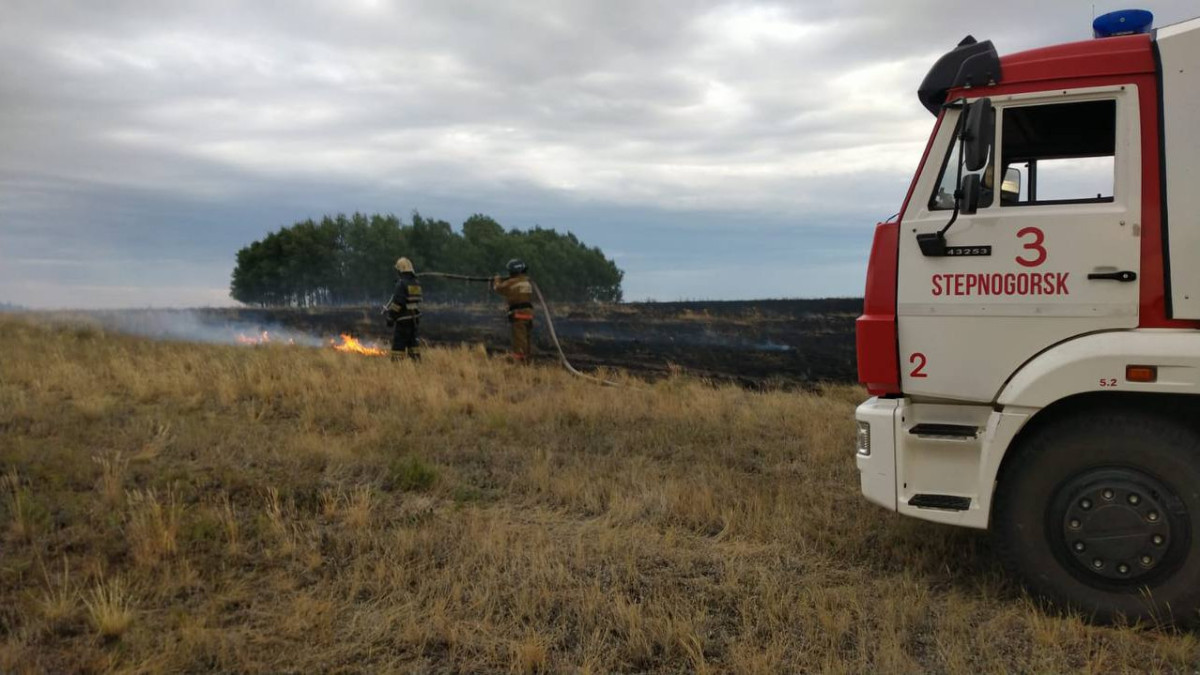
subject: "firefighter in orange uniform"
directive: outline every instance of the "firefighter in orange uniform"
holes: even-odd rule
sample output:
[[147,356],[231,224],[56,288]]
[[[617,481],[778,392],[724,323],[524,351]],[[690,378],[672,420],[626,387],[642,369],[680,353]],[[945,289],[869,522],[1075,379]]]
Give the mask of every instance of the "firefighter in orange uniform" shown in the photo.
[[514,258],[507,263],[508,278],[496,276],[491,280],[491,289],[504,297],[508,304],[508,317],[511,328],[513,358],[519,361],[526,361],[532,353],[533,341],[533,287],[527,273],[528,269],[524,261]]
[[399,276],[392,296],[386,307],[388,325],[394,327],[391,356],[393,362],[408,358],[416,361],[420,361],[420,349],[418,339],[418,331],[420,316],[420,304],[422,300],[422,289],[411,262],[407,257],[401,257],[396,261],[395,268]]

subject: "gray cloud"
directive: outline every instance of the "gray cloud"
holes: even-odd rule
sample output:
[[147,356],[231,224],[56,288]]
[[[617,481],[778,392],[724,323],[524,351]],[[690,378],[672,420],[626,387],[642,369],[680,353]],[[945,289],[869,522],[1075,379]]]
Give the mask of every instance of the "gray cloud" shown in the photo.
[[[913,94],[930,61],[968,33],[994,39],[1003,52],[1089,36],[1093,2],[1033,3],[855,2],[387,2],[383,0],[303,1],[277,5],[219,0],[164,3],[124,0],[102,3],[9,0],[0,29],[0,300],[56,305],[222,304],[235,250],[264,233],[299,219],[340,211],[421,212],[455,221],[486,211],[508,225],[566,228],[615,255],[626,270],[630,298],[846,295],[859,293],[871,224],[897,210],[932,122]],[[1154,2],[1160,25],[1188,17],[1191,2]],[[1096,2],[1098,13],[1116,2]]]

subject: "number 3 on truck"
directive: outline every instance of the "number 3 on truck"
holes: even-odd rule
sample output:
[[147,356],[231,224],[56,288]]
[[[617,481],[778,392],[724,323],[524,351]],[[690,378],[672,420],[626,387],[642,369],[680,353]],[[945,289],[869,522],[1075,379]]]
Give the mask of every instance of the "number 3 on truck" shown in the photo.
[[1025,267],[1036,267],[1044,263],[1047,257],[1047,252],[1044,246],[1044,233],[1041,229],[1034,227],[1026,227],[1016,232],[1019,239],[1032,235],[1032,241],[1025,243],[1023,249],[1034,252],[1032,258],[1028,259],[1021,257],[1015,258],[1016,262]]

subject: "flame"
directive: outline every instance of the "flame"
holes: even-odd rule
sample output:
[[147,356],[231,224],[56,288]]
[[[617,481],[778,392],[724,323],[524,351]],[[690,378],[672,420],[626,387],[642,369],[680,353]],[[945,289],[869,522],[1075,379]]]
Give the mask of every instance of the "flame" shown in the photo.
[[268,331],[264,331],[259,335],[250,335],[240,334],[236,337],[236,341],[240,344],[248,344],[252,345],[265,344],[271,341],[270,336]]
[[368,345],[364,345],[349,334],[341,334],[340,337],[343,343],[337,344],[335,340],[331,340],[331,346],[336,350],[343,352],[348,352],[376,356],[381,356],[387,354],[386,350],[374,344]]

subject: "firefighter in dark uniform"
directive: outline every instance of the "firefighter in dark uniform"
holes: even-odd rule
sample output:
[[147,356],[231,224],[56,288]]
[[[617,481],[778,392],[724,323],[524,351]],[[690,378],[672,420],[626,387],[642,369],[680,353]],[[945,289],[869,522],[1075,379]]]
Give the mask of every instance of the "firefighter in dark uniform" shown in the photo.
[[512,357],[519,361],[525,361],[532,355],[533,339],[533,287],[528,275],[527,265],[521,259],[512,259],[507,264],[508,278],[496,276],[491,280],[491,288],[504,297],[508,304],[508,318],[511,327],[512,349]]
[[411,261],[404,256],[396,261],[395,268],[399,275],[394,292],[386,308],[388,325],[394,327],[391,356],[393,362],[408,358],[420,361],[420,350],[418,340],[418,332],[420,316],[420,304],[422,300],[422,289]]

